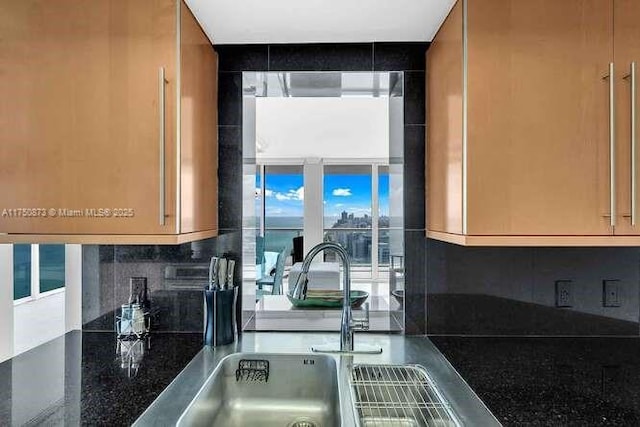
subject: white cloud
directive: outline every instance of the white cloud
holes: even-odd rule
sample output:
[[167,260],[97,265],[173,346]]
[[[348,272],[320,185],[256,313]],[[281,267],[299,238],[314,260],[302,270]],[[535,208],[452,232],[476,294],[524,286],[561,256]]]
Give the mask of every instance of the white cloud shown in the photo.
[[333,196],[346,197],[352,196],[352,194],[351,189],[347,188],[337,188],[333,190],[332,193]]
[[276,198],[279,201],[291,200],[298,201],[304,201],[304,187],[302,186],[297,189],[293,189],[289,190],[285,193],[277,192],[272,192],[272,196]]

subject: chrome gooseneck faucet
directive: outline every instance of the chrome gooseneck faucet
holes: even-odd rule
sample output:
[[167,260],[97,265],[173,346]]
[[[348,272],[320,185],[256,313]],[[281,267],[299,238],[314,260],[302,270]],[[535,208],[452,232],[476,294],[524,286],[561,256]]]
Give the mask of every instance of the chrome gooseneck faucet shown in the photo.
[[351,292],[350,263],[348,254],[341,245],[331,242],[323,242],[313,247],[309,252],[303,261],[300,273],[298,277],[292,292],[292,297],[298,299],[306,299],[307,294],[308,274],[312,260],[321,252],[325,250],[331,250],[337,253],[342,262],[343,268],[343,302],[340,335],[340,345],[339,349],[316,347],[312,347],[312,351],[321,352],[360,353],[379,353],[383,350],[376,348],[367,349],[360,351],[354,350],[354,331],[359,330],[364,331],[369,329],[369,304],[365,303],[365,318],[356,320],[353,319],[350,296]]

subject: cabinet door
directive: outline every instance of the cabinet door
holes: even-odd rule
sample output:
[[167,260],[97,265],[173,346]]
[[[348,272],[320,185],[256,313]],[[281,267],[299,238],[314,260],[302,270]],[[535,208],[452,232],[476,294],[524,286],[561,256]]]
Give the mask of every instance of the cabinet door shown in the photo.
[[449,15],[438,32],[428,50],[426,58],[427,115],[426,158],[426,183],[427,195],[426,199],[427,227],[428,231],[443,232],[457,234],[462,234],[462,208],[463,204],[462,177],[463,64],[462,57],[463,2],[459,1],[453,7]]
[[[175,232],[175,218],[162,227],[159,220],[160,166],[159,135],[160,131],[158,66],[165,65],[167,78],[167,187],[176,181],[171,175],[172,140],[175,136],[175,113],[170,105],[175,105],[175,1],[84,0],[26,0],[17,2],[2,2],[3,38],[2,85],[0,171],[2,209],[21,208],[42,208],[48,217],[15,218],[10,215],[0,216],[0,232],[39,234],[150,234]],[[170,195],[175,186],[167,189],[167,211],[176,215]]]
[[181,114],[181,233],[211,230],[217,230],[218,194],[218,183],[217,84],[218,59],[211,43],[185,4],[181,2]]
[[[178,181],[176,175],[177,89],[176,38],[178,9],[176,0],[157,0],[141,2],[133,0],[111,0],[110,45],[109,131],[113,165],[104,174],[112,183],[102,182],[106,190],[101,198],[116,200],[121,204],[135,209],[135,217],[130,220],[120,222],[120,230],[111,228],[107,232],[143,234],[173,234],[177,232],[177,207],[176,196]],[[164,69],[165,83],[160,80],[160,68]],[[159,163],[164,156],[164,165]],[[160,217],[164,211],[164,222]],[[161,100],[164,96],[164,110]]]
[[[616,76],[615,83],[617,101],[616,105],[617,161],[617,190],[618,214],[615,235],[640,235],[640,217],[638,216],[639,172],[637,147],[635,158],[632,154],[632,126],[635,125],[637,133],[637,110],[635,120],[632,119],[632,102],[637,106],[637,91],[632,97],[631,63],[636,63],[635,77],[636,83],[640,82],[640,33],[640,2],[636,0],[615,0],[614,35]],[[632,210],[631,205],[635,201],[636,206],[633,224],[631,216]],[[631,182],[635,174],[635,182]],[[635,169],[636,173],[631,172]]]
[[610,194],[608,119],[609,111],[608,82],[603,79],[612,57],[612,3],[608,0],[468,0],[468,235],[605,235],[613,233],[608,219]]

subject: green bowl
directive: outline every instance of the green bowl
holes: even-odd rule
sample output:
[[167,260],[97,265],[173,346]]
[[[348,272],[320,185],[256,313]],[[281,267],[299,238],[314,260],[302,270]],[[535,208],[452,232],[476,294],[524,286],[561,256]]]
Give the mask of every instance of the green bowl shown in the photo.
[[[291,294],[287,294],[287,297],[294,307],[303,308],[342,308],[344,292],[340,290],[326,290],[318,289],[316,290],[308,290],[306,299],[299,299],[293,298]],[[357,308],[361,306],[369,296],[368,292],[359,290],[350,291],[351,308]]]

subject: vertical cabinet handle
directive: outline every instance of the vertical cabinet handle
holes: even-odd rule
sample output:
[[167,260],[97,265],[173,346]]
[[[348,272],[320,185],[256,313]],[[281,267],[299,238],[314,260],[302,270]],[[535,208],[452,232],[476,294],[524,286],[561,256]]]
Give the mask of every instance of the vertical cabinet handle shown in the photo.
[[165,68],[160,66],[158,75],[159,95],[159,165],[159,225],[165,225],[165,172],[166,174],[165,167],[165,86],[166,82],[165,75]]
[[636,122],[636,62],[632,62],[630,65],[630,73],[624,76],[624,80],[630,80],[630,145],[631,149],[630,160],[631,173],[630,182],[631,213],[630,217],[632,226],[636,226],[637,210],[637,145]]
[[617,214],[616,209],[616,194],[615,190],[616,172],[616,155],[615,112],[615,70],[614,63],[609,63],[609,74],[604,78],[609,80],[609,144],[610,166],[610,223],[611,227],[615,227]]
[[631,139],[631,225],[636,226],[637,210],[637,146],[636,123],[636,62],[632,62],[630,67],[631,91],[630,101],[631,123],[631,131],[630,135]]

